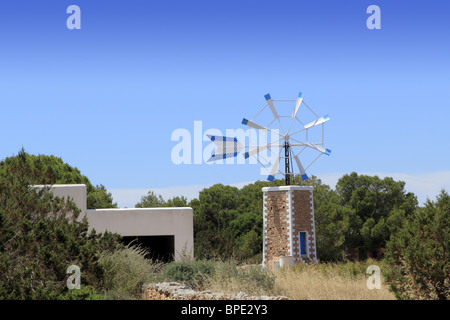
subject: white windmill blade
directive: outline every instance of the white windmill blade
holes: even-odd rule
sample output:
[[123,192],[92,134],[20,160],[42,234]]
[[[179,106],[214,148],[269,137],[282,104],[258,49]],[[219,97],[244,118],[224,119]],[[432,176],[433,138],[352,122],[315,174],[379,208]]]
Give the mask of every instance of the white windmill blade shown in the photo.
[[270,145],[259,146],[255,148],[244,153],[244,155],[245,159],[246,159],[259,153],[270,147],[275,148],[280,148],[284,147],[284,144],[268,144]]
[[299,169],[299,171],[301,175],[302,180],[307,180],[308,178],[308,177],[304,168],[298,157],[298,155],[295,155],[294,158],[296,162]]
[[278,156],[274,164],[271,169],[270,174],[268,177],[268,180],[271,182],[273,182],[274,179],[279,167],[280,160],[280,156]]
[[273,99],[272,101],[271,97],[269,93],[264,96],[273,114],[275,119],[278,119],[279,117],[273,103]]
[[255,123],[251,121],[244,118],[243,117],[242,124],[247,125],[254,128],[262,130],[266,130],[268,129]]
[[271,145],[266,145],[262,146],[259,146],[254,149],[250,150],[249,151],[244,153],[244,158],[246,159],[250,157],[251,156],[255,155],[260,152],[265,150]]
[[258,145],[254,146],[247,146],[250,148],[254,148],[244,153],[244,158],[246,159],[259,153],[265,150],[270,147],[275,148],[279,148],[284,146],[284,144],[275,144],[278,142],[282,140],[284,138],[281,138],[269,144],[264,145],[262,146]]
[[328,149],[322,147],[315,144],[310,143],[306,142],[305,145],[312,148],[317,150],[327,155],[330,155],[331,151],[332,150]]
[[300,92],[296,101],[295,107],[293,112],[292,117],[295,118],[301,104],[303,100],[304,96],[305,95],[301,92]]
[[308,129],[312,127],[323,123],[331,119],[329,117],[328,115],[325,116],[320,118],[316,120],[305,125],[304,126],[305,129]]
[[240,152],[243,148],[242,144],[235,137],[231,137],[217,136],[207,135],[213,142],[217,147],[214,153],[207,161],[208,162],[219,160],[227,158],[236,157]]

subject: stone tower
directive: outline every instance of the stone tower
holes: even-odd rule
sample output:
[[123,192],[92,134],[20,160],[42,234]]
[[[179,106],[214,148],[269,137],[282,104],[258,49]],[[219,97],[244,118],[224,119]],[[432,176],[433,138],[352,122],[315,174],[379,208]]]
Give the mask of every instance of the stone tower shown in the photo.
[[290,186],[268,187],[262,188],[263,196],[263,266],[272,269],[287,260],[283,256],[287,258],[292,263],[317,261],[313,199],[313,187],[307,186],[288,185]]

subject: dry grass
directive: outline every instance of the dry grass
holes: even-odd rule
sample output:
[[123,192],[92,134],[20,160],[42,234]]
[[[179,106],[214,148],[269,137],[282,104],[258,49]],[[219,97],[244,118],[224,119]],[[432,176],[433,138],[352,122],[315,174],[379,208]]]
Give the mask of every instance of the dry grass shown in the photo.
[[[366,274],[367,266],[372,265],[378,265],[382,271],[389,267],[381,261],[368,260],[364,262],[324,263],[308,265],[302,264],[287,268],[280,268],[274,272],[261,268],[260,264],[241,267],[234,261],[221,262],[217,261],[208,261],[213,267],[213,272],[203,273],[198,267],[190,280],[201,279],[200,283],[195,283],[196,290],[208,290],[214,292],[222,292],[228,294],[235,294],[241,291],[253,296],[285,296],[293,300],[395,300],[394,295],[388,290],[388,285],[383,282],[383,276],[381,276],[382,281],[381,288],[370,290],[367,286],[367,280],[370,275]],[[160,277],[155,277],[155,271],[160,268],[153,266],[147,276],[155,281],[174,281],[178,279],[166,278],[167,274],[162,273]],[[135,261],[134,252],[126,252],[127,257]],[[186,274],[186,265],[182,268],[179,268],[178,273]],[[134,282],[130,285],[126,282],[124,283],[133,288],[137,287]],[[137,274],[142,275],[140,268],[131,268],[138,270]],[[193,261],[184,262],[190,264],[201,263]],[[130,269],[125,274],[130,277]],[[125,269],[130,267],[127,263]]]
[[275,273],[275,282],[278,290],[281,290],[282,294],[294,300],[395,300],[394,296],[389,290],[387,285],[382,283],[380,289],[368,289],[366,283],[368,277],[365,273],[365,265],[361,264],[354,264],[349,266],[345,264],[321,264],[308,266],[300,265],[295,267],[279,269]]
[[215,263],[215,273],[208,277],[204,284],[203,290],[210,290],[216,292],[223,292],[231,294],[242,291],[248,294],[256,296],[285,296],[294,300],[395,300],[394,296],[383,281],[380,289],[368,289],[367,280],[370,275],[366,274],[367,267],[374,264],[383,269],[389,267],[381,262],[372,260],[363,262],[327,263],[309,265],[301,264],[288,268],[279,269],[274,272],[262,269],[260,265],[255,265],[248,268],[237,268],[235,263]]
[[261,265],[255,265],[244,268],[237,268],[236,264],[228,262],[229,263],[216,263],[214,275],[209,276],[205,288],[214,292],[223,292],[229,294],[235,294],[241,291],[253,296],[278,296],[279,291],[276,287],[275,282],[275,276],[269,271],[261,269]]
[[99,263],[105,270],[103,298],[107,300],[112,299],[138,299],[141,297],[142,287],[145,284],[155,280],[157,271],[162,265],[145,258],[146,250],[134,245],[111,252],[103,252],[99,259]]

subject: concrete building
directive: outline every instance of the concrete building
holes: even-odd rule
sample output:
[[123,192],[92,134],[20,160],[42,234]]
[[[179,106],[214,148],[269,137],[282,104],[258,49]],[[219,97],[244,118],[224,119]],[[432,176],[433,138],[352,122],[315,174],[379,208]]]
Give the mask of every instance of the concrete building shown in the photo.
[[[121,235],[124,242],[133,242],[149,248],[151,258],[166,261],[174,260],[179,261],[184,255],[193,258],[193,209],[188,207],[176,208],[125,208],[103,209],[87,209],[87,202],[86,185],[82,184],[69,184],[67,185],[53,185],[50,189],[54,196],[64,197],[65,198],[70,197],[81,211],[80,215],[80,219],[86,215],[88,219],[90,230],[94,229],[98,232],[102,232],[109,231]],[[37,185],[36,188],[42,188],[42,185]]]

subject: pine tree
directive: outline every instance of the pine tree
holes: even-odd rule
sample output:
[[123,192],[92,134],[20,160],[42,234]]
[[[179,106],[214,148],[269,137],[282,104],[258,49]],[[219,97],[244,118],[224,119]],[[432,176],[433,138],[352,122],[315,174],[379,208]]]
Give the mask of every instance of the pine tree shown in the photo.
[[435,202],[428,200],[423,208],[419,208],[392,237],[387,246],[385,257],[392,266],[385,274],[390,285],[390,287],[398,299],[436,299],[445,300],[450,298],[450,197],[446,191],[442,190]]
[[81,286],[87,288],[91,287],[98,291],[102,289],[103,270],[97,262],[100,251],[115,248],[118,242],[117,236],[109,233],[97,234],[93,231],[88,234],[88,223],[86,217],[82,221],[78,219],[80,211],[72,201],[57,197],[53,197],[48,187],[38,190],[32,187],[36,182],[45,183],[51,183],[52,173],[43,169],[39,163],[34,166],[30,166],[30,156],[22,149],[18,154],[16,163],[4,166],[4,162],[0,163],[0,169],[2,173],[0,180],[0,299],[54,299],[67,298],[69,292],[65,282],[69,276],[66,272],[69,265],[78,265],[81,270]]

